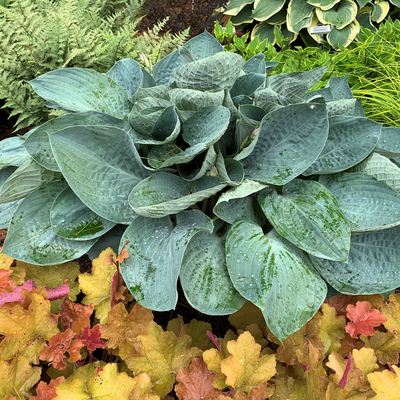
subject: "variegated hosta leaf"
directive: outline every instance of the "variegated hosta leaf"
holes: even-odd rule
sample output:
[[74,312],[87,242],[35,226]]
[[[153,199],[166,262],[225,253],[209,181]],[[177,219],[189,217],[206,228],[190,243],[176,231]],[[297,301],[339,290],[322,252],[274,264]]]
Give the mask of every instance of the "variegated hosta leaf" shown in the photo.
[[273,45],[276,43],[276,39],[274,31],[274,26],[266,22],[263,22],[256,24],[253,28],[251,32],[251,40],[253,40],[258,36],[260,41],[262,41],[266,39]]
[[317,158],[324,147],[328,134],[328,120],[325,104],[296,104],[278,109],[268,114],[263,118],[259,130],[257,143],[249,156],[242,160],[247,178],[275,185],[283,185],[289,182],[306,170]]
[[308,27],[312,20],[314,6],[308,3],[307,0],[290,0],[287,10],[287,16],[286,21],[287,25],[287,29],[292,32],[297,33],[303,28]]
[[12,202],[23,198],[43,185],[54,180],[59,179],[63,176],[59,173],[45,169],[32,159],[29,159],[14,171],[3,184],[0,190],[0,204]]
[[160,218],[168,215],[175,214],[186,209],[196,203],[212,196],[228,185],[221,178],[213,176],[205,176],[195,181],[191,182],[172,174],[161,172],[152,175],[135,186],[129,196],[129,204],[136,213],[140,215],[152,218]]
[[378,1],[373,4],[373,11],[371,17],[371,19],[377,23],[379,23],[383,21],[387,16],[389,12],[390,8],[390,3],[387,1]]
[[227,52],[222,52],[206,58],[182,65],[174,70],[174,76],[177,87],[203,91],[212,90],[230,89],[236,80],[245,62],[243,58],[238,54]]
[[347,261],[350,244],[350,225],[346,218],[337,201],[330,191],[318,182],[295,179],[283,187],[281,196],[274,190],[265,190],[259,194],[259,203],[269,221],[275,228],[279,234],[301,249],[316,256],[337,261]]
[[307,3],[323,10],[327,10],[331,9],[335,5],[341,1],[342,0],[307,0]]
[[350,24],[356,17],[358,8],[356,3],[352,0],[341,0],[339,5],[328,10],[323,10],[319,8],[316,8],[316,15],[319,20],[322,24],[328,25],[332,25],[339,30]]
[[234,287],[230,279],[227,268],[224,241],[216,235],[206,231],[197,234],[191,239],[185,252],[180,273],[180,281],[186,297],[189,303],[195,308],[203,313],[210,315],[224,315],[231,314],[241,308],[245,302],[245,300]]
[[45,99],[56,104],[64,109],[77,112],[81,112],[94,110],[117,117],[122,118],[130,113],[131,104],[128,100],[128,94],[122,87],[105,75],[93,70],[78,68],[65,68],[52,71],[42,75],[29,82],[36,93]]
[[329,174],[343,171],[357,164],[370,154],[373,150],[379,138],[381,130],[381,125],[367,118],[359,117],[334,116],[329,118],[329,133],[326,145],[317,159],[303,174],[307,176],[314,174]]
[[27,152],[23,146],[24,138],[19,136],[6,138],[0,141],[0,170],[12,166],[19,167],[31,157]]
[[253,10],[253,6],[251,3],[250,5],[246,5],[237,15],[231,17],[230,20],[234,26],[239,26],[243,24],[250,24],[255,20],[252,16]]
[[225,15],[230,15],[234,16],[238,14],[246,5],[255,3],[254,2],[254,0],[232,0],[228,2],[226,10],[224,12]]
[[274,335],[281,341],[302,327],[316,312],[324,300],[327,292],[326,284],[316,272],[306,254],[295,246],[280,236],[273,230],[264,236],[262,229],[258,224],[245,220],[238,220],[233,223],[228,233],[226,241],[226,256],[229,274],[235,287],[243,297],[252,302],[260,308],[268,326]]
[[350,295],[383,293],[391,291],[400,286],[400,270],[398,267],[398,261],[400,258],[400,226],[395,228],[378,231],[352,235],[351,244],[348,263],[335,262],[310,256],[315,266],[319,272],[328,283],[341,293]]
[[[370,30],[372,31],[370,32],[376,32],[376,27],[373,25],[371,17],[373,10],[373,9],[372,5],[368,5],[361,8],[360,8],[357,14],[356,18],[359,23],[361,28],[366,28]],[[369,3],[369,0],[367,0],[366,3]]]
[[113,228],[116,224],[99,216],[83,204],[81,200],[77,197],[70,187],[68,187],[58,194],[51,207],[50,214],[51,225],[54,233],[63,238],[73,240],[86,240],[98,238]]
[[260,191],[267,186],[256,181],[244,180],[240,185],[222,194],[219,198],[213,210],[214,214],[226,222],[232,223],[237,219],[243,218],[257,223],[261,225],[265,222],[265,218],[258,204],[256,196],[250,196]]
[[360,31],[360,24],[355,18],[351,23],[340,30],[332,26],[332,30],[328,33],[326,38],[329,43],[333,48],[338,49],[340,44],[346,47],[352,42]]
[[343,212],[350,223],[352,232],[363,232],[380,230],[390,228],[400,224],[400,194],[385,183],[381,182],[370,176],[363,173],[354,172],[320,176],[319,182],[328,188],[336,198]]
[[23,145],[27,151],[36,162],[46,168],[53,171],[60,171],[57,163],[52,152],[49,140],[49,136],[53,133],[68,127],[81,125],[86,126],[95,126],[99,125],[116,127],[125,130],[128,134],[132,135],[132,129],[127,121],[113,117],[109,115],[101,113],[97,111],[89,111],[80,113],[66,114],[62,116],[48,121],[37,128],[26,138]]
[[15,259],[34,264],[43,265],[51,265],[60,264],[78,258],[89,251],[96,240],[80,241],[73,241],[62,238],[56,235],[51,228],[50,215],[50,211],[53,199],[63,190],[67,187],[66,181],[54,181],[31,193],[19,204],[12,218],[3,249],[3,253]]
[[50,142],[53,153],[61,171],[72,189],[85,205],[102,217],[116,223],[129,224],[133,219],[135,214],[128,205],[128,197],[134,186],[148,176],[150,172],[145,168],[131,139],[127,133],[119,128],[99,126],[92,127],[78,126],[63,129],[50,135]]
[[168,217],[154,219],[140,216],[136,218],[126,230],[122,237],[120,247],[129,241],[126,246],[129,256],[120,265],[122,275],[127,286],[137,302],[144,307],[159,311],[167,311],[175,308],[178,296],[176,285],[185,251],[192,237],[202,231],[213,232],[213,223],[205,214],[198,210],[184,211],[177,215],[177,223],[175,228]]
[[400,127],[382,127],[381,135],[376,146],[375,151],[389,158],[394,158],[400,156]]
[[364,160],[360,163],[353,167],[350,171],[353,172],[361,172],[365,174],[369,175],[380,181],[385,183],[392,188],[400,192],[400,168],[394,163],[387,158],[379,154],[374,152]]
[[262,0],[254,0],[254,7],[252,17],[256,20],[261,22],[267,20],[280,11],[284,6],[286,0],[270,0],[266,1]]
[[117,83],[127,92],[128,96],[132,96],[136,92],[139,87],[141,83],[143,78],[143,74],[140,66],[138,62],[132,59],[126,58],[128,59],[122,59],[116,62],[112,68],[106,73],[106,77],[107,76]]

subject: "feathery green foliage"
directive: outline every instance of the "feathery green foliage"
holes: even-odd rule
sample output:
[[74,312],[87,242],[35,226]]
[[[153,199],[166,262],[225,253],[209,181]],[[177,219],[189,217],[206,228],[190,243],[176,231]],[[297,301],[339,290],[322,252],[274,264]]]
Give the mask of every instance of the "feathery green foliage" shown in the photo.
[[16,125],[16,130],[42,123],[48,119],[50,115],[60,115],[60,110],[53,111],[43,105],[42,101],[26,82],[40,75],[59,68],[72,67],[91,68],[104,73],[111,68],[117,60],[125,58],[139,59],[139,53],[144,53],[153,64],[170,52],[178,45],[183,44],[188,36],[188,31],[174,35],[168,33],[159,37],[159,33],[167,21],[161,21],[149,31],[139,35],[136,28],[141,19],[140,13],[143,7],[144,0],[65,0],[61,1],[39,0],[15,0],[6,7],[0,6],[0,35],[2,39],[0,45],[0,98],[5,100],[4,107],[10,110],[10,116],[19,115]]

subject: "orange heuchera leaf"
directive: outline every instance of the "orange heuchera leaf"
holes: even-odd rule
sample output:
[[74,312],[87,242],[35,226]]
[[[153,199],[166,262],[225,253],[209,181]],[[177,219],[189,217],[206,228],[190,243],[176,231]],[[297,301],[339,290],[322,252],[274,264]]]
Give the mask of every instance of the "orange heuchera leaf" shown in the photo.
[[97,348],[105,349],[106,345],[103,341],[100,340],[101,336],[100,327],[99,325],[95,325],[91,330],[89,326],[84,327],[81,335],[76,336],[76,339],[82,341],[83,345],[86,346],[90,353],[91,352],[92,352]]
[[14,357],[17,353],[24,354],[29,349],[35,348],[34,352],[30,354],[30,360],[34,363],[38,364],[38,355],[46,340],[48,340],[59,331],[57,327],[57,317],[50,314],[50,301],[44,299],[43,296],[34,293],[28,309],[24,309],[22,305],[16,305],[11,310],[4,307],[0,308],[0,334],[5,336],[0,345],[0,359],[8,360]]
[[50,362],[56,369],[63,370],[68,367],[64,359],[66,357],[65,353],[68,352],[70,356],[69,361],[74,362],[81,358],[80,349],[84,346],[82,342],[78,340],[73,341],[73,338],[75,335],[71,329],[68,329],[64,332],[60,332],[50,338],[49,342],[49,346],[44,347],[40,353],[40,359]]
[[116,261],[120,263],[125,259],[129,257],[128,251],[127,250],[125,246],[124,244],[124,246],[119,254],[116,259]]
[[0,398],[10,395],[16,396],[19,400],[22,396],[29,397],[31,393],[28,391],[39,381],[41,374],[41,368],[31,366],[28,358],[20,355],[18,355],[9,363],[5,361],[0,361]]
[[221,391],[213,387],[212,382],[217,373],[209,371],[206,364],[202,358],[194,358],[191,363],[189,368],[182,367],[177,376],[177,381],[179,382],[175,387],[176,394],[180,400],[206,400],[218,397]]
[[16,287],[16,284],[14,280],[9,277],[13,272],[12,270],[0,269],[0,293],[13,291],[12,290]]
[[372,388],[376,394],[376,396],[372,398],[375,400],[398,400],[400,392],[400,369],[397,365],[392,365],[391,368],[394,372],[386,370],[380,372],[376,372],[370,373],[367,377],[370,383]]
[[42,381],[38,383],[37,389],[36,387],[37,396],[33,396],[28,399],[30,400],[51,400],[55,398],[57,396],[56,391],[56,387],[62,383],[65,382],[65,378],[61,376],[59,377],[49,382],[51,383],[48,384]]
[[66,328],[71,328],[73,332],[77,334],[81,333],[83,327],[90,325],[90,318],[92,314],[94,309],[93,304],[87,306],[77,303],[75,303],[68,299],[68,297],[65,297],[62,304],[62,313],[61,320]]
[[149,325],[145,335],[139,335],[137,339],[139,346],[140,354],[135,354],[125,359],[127,366],[136,374],[146,372],[150,377],[154,384],[153,389],[156,394],[163,398],[171,391],[175,382],[175,378],[181,367],[188,365],[193,357],[200,355],[202,352],[198,348],[190,347],[191,339],[188,335],[180,335],[179,338],[172,332],[166,331],[165,333],[160,326],[152,321]]
[[141,306],[137,303],[135,304],[130,313],[128,313],[124,304],[119,302],[111,311],[108,316],[108,323],[100,325],[101,336],[107,340],[108,338],[107,347],[112,349],[119,348],[119,356],[123,359],[131,355],[136,353],[135,346],[137,343],[137,336],[145,333],[147,327],[153,319],[152,311]]
[[371,310],[371,304],[365,301],[361,301],[356,303],[356,307],[350,304],[347,307],[347,318],[351,320],[346,326],[346,332],[350,334],[351,337],[356,338],[360,334],[367,336],[372,336],[376,333],[373,327],[378,326],[382,323],[386,322],[387,318],[377,309]]
[[227,358],[221,361],[221,370],[226,376],[226,384],[238,390],[249,394],[251,389],[272,378],[276,372],[276,362],[275,355],[266,355],[259,359],[261,347],[254,339],[249,332],[245,332],[238,337],[237,341],[230,341],[227,345],[228,350],[231,355]]

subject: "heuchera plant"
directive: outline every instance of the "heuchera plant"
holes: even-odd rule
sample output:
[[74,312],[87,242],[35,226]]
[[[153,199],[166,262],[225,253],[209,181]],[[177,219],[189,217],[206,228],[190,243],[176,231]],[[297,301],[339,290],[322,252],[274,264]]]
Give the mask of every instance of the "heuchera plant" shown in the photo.
[[364,116],[360,103],[353,98],[345,78],[332,78],[323,90],[309,91],[325,73],[325,67],[310,71],[268,76],[276,63],[265,62],[263,54],[257,54],[246,62],[240,55],[226,52],[215,38],[206,32],[192,39],[156,64],[150,73],[132,59],[121,60],[105,75],[88,69],[68,68],[49,72],[30,82],[35,91],[47,101],[48,106],[67,111],[64,115],[33,129],[23,136],[1,141],[1,224],[10,228],[2,251],[9,256],[32,264],[50,265],[68,261],[118,242],[120,249],[127,243],[128,258],[121,263],[121,273],[131,293],[142,306],[159,311],[171,310],[176,306],[178,277],[188,302],[205,314],[220,315],[234,313],[248,300],[260,308],[270,329],[280,341],[303,326],[316,312],[326,297],[327,283],[343,294],[384,293],[400,286],[400,193],[400,168],[391,158],[400,156],[400,128],[385,128]]

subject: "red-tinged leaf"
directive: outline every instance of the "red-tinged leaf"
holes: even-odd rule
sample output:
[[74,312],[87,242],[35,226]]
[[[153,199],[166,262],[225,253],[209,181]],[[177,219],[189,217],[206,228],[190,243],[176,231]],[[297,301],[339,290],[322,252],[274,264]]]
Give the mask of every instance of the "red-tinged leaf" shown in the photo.
[[351,369],[352,356],[351,353],[350,353],[343,375],[339,383],[339,384],[343,390],[344,389],[347,383],[348,376],[349,372]]
[[32,396],[28,399],[31,400],[51,400],[57,396],[56,389],[57,386],[64,382],[65,382],[65,378],[61,376],[53,380],[51,380],[49,384],[44,383],[46,382],[40,381],[36,389],[37,395],[38,396]]
[[338,351],[339,354],[344,357],[348,357],[346,356],[355,349],[359,350],[365,346],[364,342],[358,338],[351,338],[349,334],[347,332],[346,335],[340,342],[340,347]]
[[100,340],[101,336],[100,327],[99,325],[95,325],[91,330],[90,327],[91,326],[87,326],[82,329],[82,334],[77,336],[76,335],[76,339],[82,341],[82,342],[87,348],[90,352],[92,352],[97,348],[102,348],[102,349],[106,348],[106,344],[102,341]]
[[122,285],[121,280],[122,277],[119,271],[119,268],[117,268],[117,270],[114,275],[112,279],[111,286],[111,310],[115,307],[118,302],[116,295],[118,292],[120,286]]
[[367,301],[371,304],[371,308],[376,309],[374,308],[379,308],[383,305],[384,301],[383,296],[379,294],[373,295],[353,295],[355,296],[341,294],[340,295],[334,296],[326,300],[326,303],[335,308],[338,315],[341,316],[346,316],[347,310],[347,306],[350,304],[354,305],[360,301]]
[[14,280],[8,277],[14,272],[11,270],[0,269],[0,293],[9,292],[13,290],[16,286],[16,284]]
[[81,359],[80,350],[84,345],[81,341],[77,340],[73,340],[74,335],[75,335],[71,329],[68,329],[64,332],[60,332],[50,338],[49,342],[49,346],[43,348],[40,353],[40,359],[50,362],[56,369],[60,370],[64,370],[68,366],[64,360],[66,357],[65,353],[68,352],[70,356],[69,361],[74,362]]
[[217,348],[220,353],[221,349],[221,341],[219,340],[218,339],[216,335],[212,334],[212,332],[208,331],[207,332],[207,336]]
[[125,246],[130,242],[128,241],[127,241],[121,251],[117,257],[116,261],[121,263],[124,259],[128,258],[129,256],[128,252]]
[[347,317],[351,322],[348,323],[345,330],[349,333],[351,337],[356,338],[360,333],[364,336],[373,336],[375,333],[374,327],[378,326],[382,323],[386,322],[387,318],[378,310],[371,310],[371,303],[364,301],[360,301],[354,306],[350,304],[347,307]]
[[64,297],[68,295],[70,290],[70,288],[65,284],[62,285],[52,289],[48,289],[46,286],[47,295],[47,299],[50,300],[50,301],[59,299]]
[[75,334],[79,334],[82,332],[82,328],[86,326],[90,325],[90,318],[93,312],[94,308],[93,304],[87,305],[87,306],[77,303],[72,302],[65,296],[62,306],[62,313],[61,320],[66,328],[71,328]]
[[180,400],[206,400],[218,397],[222,392],[212,386],[212,382],[217,373],[209,371],[206,364],[202,358],[194,358],[191,362],[189,368],[183,367],[180,370],[177,376],[178,383],[175,387],[175,392]]

